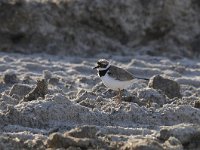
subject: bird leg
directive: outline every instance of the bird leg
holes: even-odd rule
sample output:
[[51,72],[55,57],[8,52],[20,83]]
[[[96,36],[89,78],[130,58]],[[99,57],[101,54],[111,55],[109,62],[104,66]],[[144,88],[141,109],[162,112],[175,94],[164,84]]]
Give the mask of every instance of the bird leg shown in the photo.
[[119,88],[117,92],[118,94],[114,97],[113,97],[115,100],[117,104],[117,105],[121,104],[122,99],[121,90]]
[[117,102],[117,104],[121,104],[121,100],[122,102],[121,98],[122,99],[121,91],[122,90],[118,89]]

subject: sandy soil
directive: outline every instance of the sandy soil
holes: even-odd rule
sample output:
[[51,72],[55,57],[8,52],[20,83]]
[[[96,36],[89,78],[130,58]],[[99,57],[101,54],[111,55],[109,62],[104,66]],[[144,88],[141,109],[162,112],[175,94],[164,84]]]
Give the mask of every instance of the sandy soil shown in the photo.
[[[0,127],[0,149],[34,149],[57,148],[82,149],[86,148],[95,149],[101,148],[104,149],[141,149],[146,146],[149,149],[196,149],[200,148],[200,113],[200,62],[196,60],[192,60],[185,58],[180,58],[171,60],[164,57],[157,57],[134,55],[136,56],[113,56],[102,53],[95,57],[87,58],[66,56],[55,56],[43,54],[25,55],[18,54],[0,53]],[[123,92],[124,100],[119,107],[113,98],[116,93],[108,89],[104,86],[94,70],[91,69],[99,58],[105,58],[109,60],[114,64],[127,69],[136,76],[142,77],[151,78],[155,75],[160,75],[176,82],[180,85],[181,98],[170,98],[160,90],[148,87],[148,81],[136,80],[130,88]],[[36,90],[36,96],[30,98],[30,93],[35,89],[38,80],[45,79],[45,86]],[[43,89],[48,83],[48,89]]]

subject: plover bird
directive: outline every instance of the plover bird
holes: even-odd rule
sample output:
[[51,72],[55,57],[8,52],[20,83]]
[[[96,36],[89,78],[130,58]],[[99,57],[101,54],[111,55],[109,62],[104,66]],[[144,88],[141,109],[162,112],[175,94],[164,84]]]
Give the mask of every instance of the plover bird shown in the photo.
[[128,88],[131,84],[132,85],[135,78],[138,79],[142,79],[147,80],[149,79],[135,77],[129,72],[123,69],[116,66],[110,64],[109,61],[108,61],[104,59],[99,59],[97,63],[97,66],[92,69],[98,69],[98,75],[101,79],[104,85],[109,88],[113,90],[118,91],[118,95],[116,96],[117,100],[117,104],[120,104],[121,102],[122,95],[121,94],[121,90]]

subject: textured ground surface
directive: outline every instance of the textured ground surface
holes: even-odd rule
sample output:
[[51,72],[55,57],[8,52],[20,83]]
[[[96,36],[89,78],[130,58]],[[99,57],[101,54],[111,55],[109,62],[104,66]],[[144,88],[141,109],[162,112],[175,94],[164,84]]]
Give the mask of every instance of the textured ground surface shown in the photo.
[[[57,148],[82,149],[87,148],[96,149],[100,148],[109,149],[141,149],[145,148],[154,150],[157,149],[200,149],[200,98],[200,62],[183,58],[171,60],[163,57],[155,57],[135,55],[136,56],[112,56],[102,53],[97,57],[90,58],[55,56],[41,54],[27,55],[0,53],[0,130],[1,134],[0,139],[0,149],[34,149]],[[151,80],[151,82],[139,80],[135,80],[134,84],[122,94],[124,95],[122,104],[119,107],[114,100],[115,92],[107,89],[96,74],[96,71],[91,69],[99,58],[107,58],[114,64],[125,68],[137,76],[150,78],[158,74],[163,77],[162,82],[167,84],[156,83],[157,79],[161,81],[159,76]],[[173,80],[172,84],[165,79]],[[171,91],[166,88],[170,86]],[[180,85],[180,94],[178,89]]]

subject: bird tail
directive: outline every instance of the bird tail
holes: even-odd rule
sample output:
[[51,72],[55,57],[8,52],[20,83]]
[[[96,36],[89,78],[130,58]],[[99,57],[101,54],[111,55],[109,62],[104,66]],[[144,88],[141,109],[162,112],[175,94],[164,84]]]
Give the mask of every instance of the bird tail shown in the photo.
[[146,78],[136,77],[134,78],[139,79],[149,81],[151,79]]

